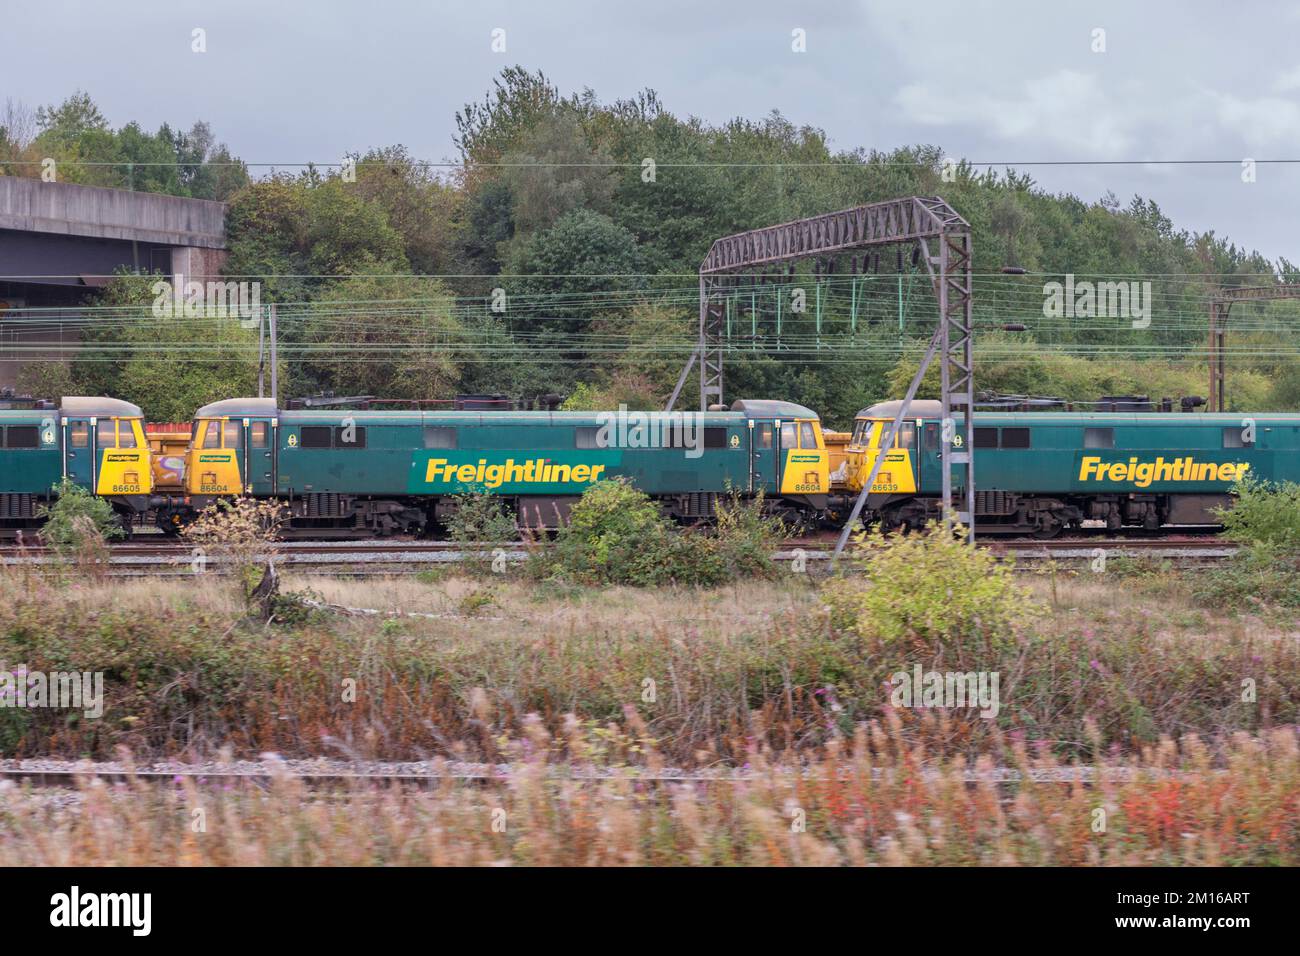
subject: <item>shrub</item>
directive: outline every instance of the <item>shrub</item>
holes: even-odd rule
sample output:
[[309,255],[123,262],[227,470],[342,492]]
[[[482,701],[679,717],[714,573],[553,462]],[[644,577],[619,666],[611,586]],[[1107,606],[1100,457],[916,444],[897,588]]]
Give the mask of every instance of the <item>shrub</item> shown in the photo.
[[1234,487],[1237,497],[1235,506],[1216,512],[1225,527],[1225,536],[1247,546],[1261,545],[1280,551],[1300,551],[1300,484],[1289,482],[1274,484],[1247,478]]
[[124,537],[125,532],[117,514],[108,502],[65,477],[55,487],[56,499],[50,506],[40,506],[37,516],[46,520],[40,531],[40,538],[50,547],[64,555],[84,552],[88,549],[100,549],[106,541]]
[[1238,552],[1195,580],[1192,593],[1202,603],[1210,605],[1263,605],[1300,606],[1300,484],[1288,482],[1277,484],[1248,479],[1235,485],[1237,500],[1234,507],[1216,512],[1224,525],[1226,537],[1238,543]]
[[787,533],[781,519],[764,513],[763,495],[747,500],[734,493],[718,503],[715,532],[719,555],[729,578],[754,577],[771,577],[776,572],[771,556]]
[[[183,529],[182,534],[198,546],[197,559],[202,562],[214,557],[222,560],[233,568],[239,582],[241,594],[250,610],[259,602],[269,609],[275,588],[273,562],[277,553],[275,543],[285,516],[283,508],[278,502],[245,497],[230,499],[219,499],[201,512],[195,520]],[[206,570],[206,565],[200,562],[195,570]]]
[[1035,616],[1039,608],[1027,591],[1014,581],[1010,565],[999,561],[990,552],[969,547],[962,538],[935,524],[915,534],[884,536],[878,529],[858,536],[852,559],[858,573],[831,581],[824,592],[835,624],[894,648],[909,646],[938,653],[950,651],[960,660],[966,651],[999,652],[1015,644],[1017,630]]
[[559,530],[552,549],[534,554],[531,570],[538,576],[595,584],[715,586],[742,576],[769,576],[773,571],[770,555],[782,530],[779,522],[762,514],[762,501],[744,502],[736,495],[720,504],[716,529],[677,529],[652,499],[623,480],[617,479],[592,485],[572,509],[569,522]]
[[515,519],[501,497],[484,492],[471,492],[454,496],[455,510],[446,523],[450,540],[462,544],[490,543],[516,540],[519,536]]

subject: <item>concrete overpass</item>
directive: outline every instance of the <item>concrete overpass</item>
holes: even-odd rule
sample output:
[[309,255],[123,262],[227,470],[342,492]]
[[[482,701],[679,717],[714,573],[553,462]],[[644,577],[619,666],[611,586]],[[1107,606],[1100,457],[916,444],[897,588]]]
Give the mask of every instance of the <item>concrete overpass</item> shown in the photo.
[[225,203],[5,176],[0,176],[0,386],[13,385],[21,367],[28,362],[68,358],[78,338],[73,330],[66,333],[61,323],[75,320],[88,292],[100,287],[119,269],[164,275],[175,282],[179,275],[200,281],[218,277],[226,255]]

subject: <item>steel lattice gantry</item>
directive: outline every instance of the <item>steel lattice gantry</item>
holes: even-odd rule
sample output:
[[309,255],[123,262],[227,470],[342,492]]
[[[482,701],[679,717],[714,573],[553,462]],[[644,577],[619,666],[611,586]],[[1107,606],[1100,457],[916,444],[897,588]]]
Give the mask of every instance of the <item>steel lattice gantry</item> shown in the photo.
[[1210,389],[1207,398],[1207,411],[1220,412],[1225,411],[1225,334],[1231,307],[1235,302],[1268,301],[1300,298],[1300,284],[1283,284],[1266,286],[1246,286],[1222,289],[1211,298],[1209,317],[1209,353]]
[[[972,244],[969,224],[940,197],[911,197],[866,205],[733,235],[714,241],[700,268],[699,342],[667,404],[672,409],[694,364],[699,361],[700,410],[722,402],[724,381],[723,340],[724,308],[719,286],[724,277],[809,260],[831,260],[848,251],[911,242],[919,247],[939,305],[939,322],[917,373],[883,443],[887,447],[898,430],[928,368],[937,355],[941,362],[943,493],[945,525],[951,523],[955,504],[956,517],[974,534],[973,427],[971,412],[974,396],[972,338]],[[885,456],[878,455],[836,549],[837,556],[858,518]],[[962,422],[957,425],[953,412],[961,412]]]

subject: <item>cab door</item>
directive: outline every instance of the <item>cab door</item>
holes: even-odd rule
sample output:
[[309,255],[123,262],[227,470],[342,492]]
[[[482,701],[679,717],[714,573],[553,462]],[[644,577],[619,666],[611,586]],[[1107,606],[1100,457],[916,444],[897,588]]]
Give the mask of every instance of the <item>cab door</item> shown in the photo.
[[942,491],[942,459],[940,421],[927,421],[922,424],[920,452],[918,456],[918,468],[917,489],[920,494],[936,494]]
[[275,481],[276,449],[275,420],[262,418],[243,419],[243,467],[242,472],[248,492],[256,496],[269,496],[274,494]]
[[778,481],[779,457],[777,444],[779,437],[779,422],[750,419],[749,426],[751,463],[750,468],[750,484],[752,493],[762,492],[769,497],[777,493],[779,485]]
[[64,472],[73,482],[89,491],[94,491],[97,476],[96,419],[92,417],[85,418],[64,418],[61,427],[64,452]]

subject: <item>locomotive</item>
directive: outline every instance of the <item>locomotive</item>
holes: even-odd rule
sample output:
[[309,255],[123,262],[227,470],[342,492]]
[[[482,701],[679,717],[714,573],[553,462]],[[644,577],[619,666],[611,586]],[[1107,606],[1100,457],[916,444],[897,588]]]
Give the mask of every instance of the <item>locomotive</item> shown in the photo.
[[46,401],[8,402],[0,410],[0,538],[16,538],[21,532],[40,528],[39,508],[52,500],[55,488],[64,477],[111,502],[127,532],[152,506],[153,477],[151,452],[145,438],[141,408],[121,400],[99,397],[64,397],[58,405]]
[[507,499],[521,524],[548,529],[562,523],[584,490],[600,480],[624,478],[662,504],[666,512],[684,522],[712,518],[720,495],[763,496],[765,508],[793,525],[812,524],[826,508],[829,489],[828,458],[817,413],[785,401],[735,401],[729,409],[698,413],[523,411],[432,411],[280,409],[272,398],[231,398],[206,405],[196,412],[185,467],[185,494],[159,509],[159,525],[177,531],[192,515],[218,498],[242,495],[282,500],[289,515],[283,531],[289,536],[331,538],[427,532],[444,523],[459,503],[456,496],[480,490]]
[[[1300,415],[1280,413],[1226,414],[1151,412],[974,412],[975,524],[981,533],[1014,533],[1049,538],[1092,519],[1111,529],[1219,525],[1216,510],[1231,506],[1233,485],[1246,478],[1269,482],[1300,481]],[[939,515],[942,482],[941,443],[943,433],[939,401],[913,400],[866,500],[865,521],[887,528],[918,528]],[[859,411],[845,453],[843,489],[857,495],[881,451],[881,442],[902,403],[890,400]],[[949,429],[955,450],[961,447],[964,428]]]

